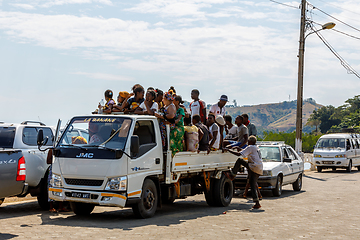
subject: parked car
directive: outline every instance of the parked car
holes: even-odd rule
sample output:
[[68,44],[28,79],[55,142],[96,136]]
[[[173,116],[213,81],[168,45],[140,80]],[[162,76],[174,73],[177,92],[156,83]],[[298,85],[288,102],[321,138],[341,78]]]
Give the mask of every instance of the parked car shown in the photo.
[[[282,192],[282,186],[292,183],[294,191],[300,191],[302,187],[302,178],[304,170],[304,163],[300,156],[297,154],[291,146],[287,145],[283,142],[258,142],[257,144],[260,149],[261,154],[263,163],[263,175],[259,177],[258,183],[259,187],[263,190],[272,190],[273,196],[280,196]],[[235,185],[235,188],[240,189],[245,188],[247,181],[247,171],[245,168],[244,171],[240,173],[238,173],[234,181]]]
[[[33,196],[37,196],[39,205],[44,209],[48,209],[47,178],[49,164],[46,163],[47,151],[38,151],[37,140],[38,131],[42,129],[45,137],[49,137],[46,146],[53,146],[53,141],[54,129],[40,122],[26,121],[19,124],[11,123],[0,123],[0,180],[0,199],[12,196],[24,196],[29,193]],[[25,161],[26,163],[26,176],[21,174],[25,172]],[[19,174],[21,175],[20,180],[15,181]]]
[[347,172],[351,172],[353,166],[356,166],[360,171],[360,140],[358,134],[348,133],[335,133],[333,134],[327,134],[320,137],[315,147],[313,155],[313,160],[318,172],[321,172],[323,169],[330,168],[335,171],[338,168],[345,168]]

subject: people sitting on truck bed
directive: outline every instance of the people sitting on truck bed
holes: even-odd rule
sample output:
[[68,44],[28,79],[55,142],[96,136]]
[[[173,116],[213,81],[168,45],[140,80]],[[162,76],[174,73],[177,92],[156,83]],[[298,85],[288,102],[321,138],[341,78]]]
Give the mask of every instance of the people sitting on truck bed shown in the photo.
[[158,89],[155,89],[155,91],[157,95],[155,99],[155,102],[157,102],[159,111],[164,108],[164,104],[162,100],[163,98],[163,94],[164,94],[162,90]]
[[142,102],[138,108],[133,112],[136,114],[143,114],[154,115],[154,113],[158,111],[158,104],[155,102],[154,101],[156,97],[156,92],[153,90],[148,90],[146,94],[146,98],[144,102]]
[[134,96],[133,96],[126,101],[128,102],[125,102],[124,109],[125,109],[124,112],[126,113],[130,112],[134,112],[140,105],[145,100],[144,97],[144,93],[145,93],[144,89],[141,85],[137,84],[133,87],[133,90]]
[[198,151],[209,151],[210,132],[209,131],[206,125],[201,122],[201,118],[200,115],[193,115],[192,117],[192,121],[195,126],[197,126],[202,132],[203,134],[202,137],[200,133],[199,137],[199,146]]
[[185,115],[184,110],[179,104],[183,103],[182,98],[180,95],[175,96],[175,97],[173,102],[176,107],[177,111],[176,109],[175,123],[170,125],[170,148],[172,152],[172,156],[173,155],[178,152],[183,151],[183,147],[184,135],[185,131],[184,130],[184,122],[183,120]]
[[159,123],[161,134],[163,149],[166,151],[167,144],[166,146],[167,139],[166,136],[166,124],[171,124],[175,123],[176,111],[176,107],[173,103],[174,99],[174,95],[169,92],[165,92],[167,93],[164,93],[162,102],[164,103],[164,108],[160,109],[162,110],[154,113],[155,117],[156,117],[160,119]]
[[115,105],[115,101],[112,99],[113,95],[113,94],[112,90],[108,90],[110,89],[106,90],[104,94],[105,96],[106,103],[105,106],[101,106],[100,102],[98,106],[99,109],[102,108],[104,114],[105,113],[111,113],[112,111],[113,105]]
[[247,127],[243,124],[243,117],[239,115],[239,116],[236,117],[235,122],[238,127],[238,135],[234,138],[230,140],[224,140],[223,146],[227,148],[231,148],[236,147],[240,149],[243,149],[247,147],[248,137],[248,131]]
[[203,136],[204,135],[201,129],[191,123],[191,119],[190,117],[188,118],[184,118],[184,128],[185,132],[184,141],[185,139],[184,150],[186,151],[190,151],[194,152],[198,151],[199,146],[199,142]]
[[128,102],[126,101],[135,94],[131,93],[131,94],[126,91],[121,91],[118,96],[117,99],[117,104],[113,106],[112,112],[123,112],[124,110],[125,102]]

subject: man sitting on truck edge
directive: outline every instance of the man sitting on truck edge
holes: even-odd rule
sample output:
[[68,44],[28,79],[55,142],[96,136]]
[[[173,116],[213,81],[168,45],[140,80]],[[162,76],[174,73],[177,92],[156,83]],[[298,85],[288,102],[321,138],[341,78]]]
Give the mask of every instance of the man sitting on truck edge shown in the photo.
[[202,131],[203,135],[199,134],[199,146],[198,151],[208,151],[209,147],[209,137],[210,133],[206,125],[205,125],[201,122],[201,118],[200,115],[194,115],[193,117],[192,115],[192,120],[193,124],[199,128]]
[[[249,181],[251,186],[251,191],[253,200],[256,204],[252,207],[255,209],[261,208],[259,201],[257,181],[259,176],[263,174],[263,167],[261,155],[260,150],[256,145],[257,140],[255,136],[250,136],[248,142],[249,146],[243,150],[239,152],[232,149],[228,149],[229,152],[237,156],[241,156],[237,160],[234,166],[230,171],[225,173],[230,180],[234,180],[237,173],[240,169],[241,165],[247,168],[249,177]],[[248,162],[243,159],[243,157],[248,157]]]
[[238,147],[244,149],[247,147],[248,137],[248,131],[247,127],[243,124],[243,117],[239,115],[238,115],[235,120],[236,126],[237,124],[238,128],[237,134],[238,133],[237,137],[231,140],[225,140],[223,144],[228,148]]

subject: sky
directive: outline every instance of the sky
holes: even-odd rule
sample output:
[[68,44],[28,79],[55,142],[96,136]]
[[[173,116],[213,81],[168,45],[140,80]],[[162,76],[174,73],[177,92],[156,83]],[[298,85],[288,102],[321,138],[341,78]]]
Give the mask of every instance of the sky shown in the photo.
[[[260,1],[220,0],[56,0],[0,0],[0,100],[2,107],[0,121],[17,123],[27,120],[40,120],[48,125],[55,125],[59,118],[66,122],[75,115],[90,114],[104,97],[105,90],[112,89],[116,97],[119,91],[130,91],[133,84],[140,83],[146,88],[150,86],[166,90],[172,85],[185,100],[190,101],[191,89],[199,89],[201,98],[208,104],[216,103],[222,94],[228,95],[231,104],[235,98],[238,105],[251,105],[296,100],[297,83],[300,16],[299,1],[280,1],[283,5],[266,0]],[[306,38],[304,85],[304,98],[313,98],[320,104],[338,106],[344,104],[345,100],[359,94],[360,79],[348,72],[316,35],[312,34]],[[309,2],[315,9],[308,7],[307,17],[318,25],[333,21],[337,24],[334,29],[360,38],[360,2],[355,0],[314,0]],[[332,30],[325,30],[320,32],[341,56],[356,70],[360,73],[360,41]],[[351,28],[327,16],[319,9],[356,28]]]

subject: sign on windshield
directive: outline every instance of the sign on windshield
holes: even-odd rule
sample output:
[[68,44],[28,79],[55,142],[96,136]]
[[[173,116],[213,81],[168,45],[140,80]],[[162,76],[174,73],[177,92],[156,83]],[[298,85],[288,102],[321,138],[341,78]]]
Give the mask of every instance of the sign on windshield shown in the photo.
[[125,145],[128,135],[132,120],[128,118],[118,117],[76,117],[71,120],[61,138],[60,142],[60,146],[69,146],[90,147],[103,146],[108,148],[117,149],[124,149]]

